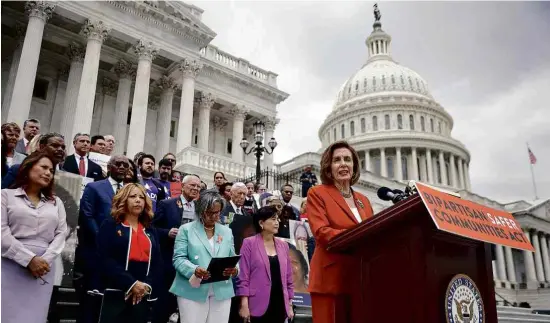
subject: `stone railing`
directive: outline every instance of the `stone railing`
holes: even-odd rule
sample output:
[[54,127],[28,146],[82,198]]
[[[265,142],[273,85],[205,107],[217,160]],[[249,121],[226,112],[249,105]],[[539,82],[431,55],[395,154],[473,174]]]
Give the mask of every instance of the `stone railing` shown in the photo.
[[205,169],[212,171],[220,171],[229,176],[240,178],[246,177],[254,173],[255,169],[242,162],[237,162],[228,157],[222,156],[209,152],[205,152],[194,147],[188,147],[177,153],[176,162],[178,168],[183,165],[188,165]]
[[245,75],[248,77],[277,88],[277,74],[260,68],[251,64],[246,60],[232,55],[223,51],[212,45],[208,45],[200,50],[200,54],[205,60],[213,62]]
[[320,168],[321,155],[317,153],[313,152],[307,152],[297,156],[292,159],[277,165],[277,171],[284,173],[294,171],[298,169],[302,171],[305,166],[310,165],[316,168]]

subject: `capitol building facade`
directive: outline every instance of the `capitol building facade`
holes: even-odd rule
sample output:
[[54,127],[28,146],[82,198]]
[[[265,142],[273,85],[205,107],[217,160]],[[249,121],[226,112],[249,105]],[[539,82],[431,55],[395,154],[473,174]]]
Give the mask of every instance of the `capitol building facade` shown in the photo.
[[[68,144],[76,133],[113,134],[117,141],[115,151],[132,157],[139,151],[151,152],[159,158],[168,152],[176,152],[178,170],[200,175],[210,185],[214,171],[223,171],[230,180],[254,174],[255,158],[244,154],[239,144],[244,137],[254,143],[254,121],[264,121],[263,145],[268,145],[277,124],[277,106],[289,96],[277,87],[277,74],[209,44],[217,34],[202,21],[202,9],[179,1],[27,1],[2,1],[2,122],[12,121],[22,125],[25,119],[34,118],[41,120],[41,132],[57,131],[64,135]],[[494,275],[498,302],[528,302],[532,307],[550,308],[550,200],[520,201],[504,204],[472,192],[469,173],[470,153],[460,141],[452,137],[453,118],[430,94],[427,82],[416,72],[397,63],[392,56],[390,35],[383,31],[381,23],[376,21],[366,41],[367,62],[345,82],[337,94],[333,109],[317,132],[323,148],[319,151],[304,153],[278,165],[274,164],[272,155],[264,155],[261,166],[291,176],[300,174],[305,166],[312,165],[315,172],[319,173],[320,153],[335,140],[347,140],[361,154],[361,179],[354,188],[368,196],[377,212],[391,205],[375,197],[379,187],[401,188],[409,180],[416,180],[459,193],[463,198],[513,213],[536,249],[536,253],[495,246]]]

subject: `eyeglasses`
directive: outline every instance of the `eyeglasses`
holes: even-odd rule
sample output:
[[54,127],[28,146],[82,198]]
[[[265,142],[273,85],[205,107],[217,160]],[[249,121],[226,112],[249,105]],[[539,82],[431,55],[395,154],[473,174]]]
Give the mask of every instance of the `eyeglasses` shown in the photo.
[[126,168],[130,168],[130,166],[127,162],[121,161],[115,161],[114,164],[117,167],[122,167],[124,166]]

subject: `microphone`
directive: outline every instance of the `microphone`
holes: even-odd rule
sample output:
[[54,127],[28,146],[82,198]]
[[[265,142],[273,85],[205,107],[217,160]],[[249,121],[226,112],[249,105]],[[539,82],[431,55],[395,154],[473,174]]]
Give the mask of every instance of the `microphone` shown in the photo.
[[400,190],[393,190],[389,188],[385,187],[380,187],[377,192],[377,196],[382,200],[387,201],[392,201],[394,204],[406,198],[406,197],[405,193]]

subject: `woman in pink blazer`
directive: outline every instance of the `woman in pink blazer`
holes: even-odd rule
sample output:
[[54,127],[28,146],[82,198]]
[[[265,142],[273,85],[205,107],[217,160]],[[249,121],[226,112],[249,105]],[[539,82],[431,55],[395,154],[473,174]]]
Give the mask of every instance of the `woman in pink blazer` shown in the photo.
[[273,236],[278,232],[280,221],[277,214],[277,209],[272,206],[267,206],[260,209],[253,217],[254,225],[258,234],[244,239],[241,249],[240,270],[236,285],[236,295],[241,297],[241,304],[239,314],[248,322],[254,323],[259,322],[282,323],[288,318],[292,319],[294,315],[292,308],[293,289],[292,270],[288,245],[285,241],[277,239]]

